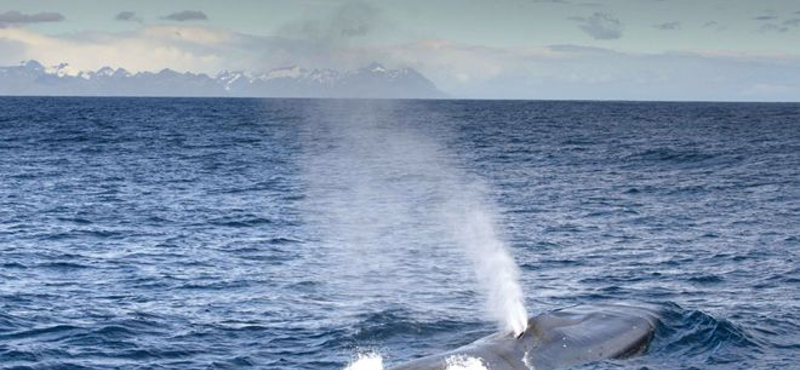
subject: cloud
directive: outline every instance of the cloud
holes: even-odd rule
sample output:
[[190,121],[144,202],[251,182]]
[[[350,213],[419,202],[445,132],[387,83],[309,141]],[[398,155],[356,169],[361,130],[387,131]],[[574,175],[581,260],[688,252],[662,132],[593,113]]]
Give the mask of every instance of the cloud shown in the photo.
[[708,21],[704,23],[703,23],[702,27],[708,29],[712,29],[718,31],[722,31],[726,29],[727,29],[727,27],[721,23],[717,21]]
[[276,38],[282,41],[284,51],[291,50],[292,54],[299,57],[295,63],[304,63],[311,66],[335,66],[339,68],[347,68],[358,67],[363,60],[369,58],[369,52],[357,45],[369,44],[370,40],[379,40],[386,30],[391,29],[391,23],[383,17],[382,12],[372,4],[359,1],[350,1],[342,4],[327,13],[308,18],[302,18],[288,23],[278,29],[276,33]]
[[752,18],[753,20],[764,21],[770,21],[778,19],[779,18],[775,15],[771,14],[767,14],[758,16]]
[[128,21],[133,22],[142,23],[142,18],[132,11],[122,11],[115,16],[114,19],[118,21]]
[[677,30],[681,29],[681,22],[675,21],[671,21],[673,22],[667,22],[655,25],[653,26],[656,28],[662,30]]
[[364,2],[348,2],[337,8],[331,13],[324,17],[300,20],[287,24],[278,31],[278,36],[294,39],[318,40],[328,42],[337,42],[365,36],[374,30],[380,24],[380,12],[374,6]]
[[194,20],[203,21],[208,20],[207,16],[204,12],[200,11],[192,10],[186,10],[178,12],[172,13],[161,18],[163,19],[182,22],[185,21],[196,21]]
[[800,18],[793,18],[795,19],[790,19],[783,22],[782,24],[785,26],[796,27],[800,27]]
[[[491,48],[443,40],[422,40],[412,43],[387,47],[384,59],[412,66],[434,80],[439,87],[454,96],[502,98],[565,99],[735,100],[800,100],[800,55],[756,55],[718,51],[647,53],[630,53],[603,48],[574,45],[555,45],[529,48]],[[755,87],[770,85],[794,86],[792,89],[760,89]]]
[[0,65],[16,64],[20,60],[35,59],[46,65],[55,65],[65,62],[81,70],[95,70],[105,66],[125,68],[130,71],[158,71],[164,68],[201,73],[214,74],[222,70],[245,70],[255,72],[264,72],[271,69],[291,65],[298,65],[309,68],[328,68],[347,69],[364,66],[372,61],[383,61],[380,57],[384,55],[373,48],[358,47],[347,43],[321,49],[319,40],[249,35],[209,26],[163,25],[148,25],[132,31],[116,32],[87,32],[52,35],[38,33],[22,28],[0,28]]
[[[157,71],[167,67],[175,70],[214,74],[222,70],[243,70],[259,72],[282,66],[298,65],[310,68],[327,67],[341,69],[363,66],[374,60],[391,67],[408,66],[417,69],[451,95],[459,97],[577,99],[731,100],[800,100],[800,54],[758,55],[711,50],[677,53],[633,53],[604,48],[575,45],[560,45],[516,47],[489,47],[443,39],[422,39],[401,43],[373,43],[360,41],[381,34],[384,24],[379,12],[337,9],[328,14],[296,22],[275,37],[249,35],[207,25],[166,24],[145,26],[126,32],[89,32],[51,35],[20,27],[0,28],[0,65],[15,65],[19,60],[36,59],[48,66],[66,63],[79,70],[95,70],[104,66],[121,67],[131,71]],[[305,24],[314,24],[308,27],[296,27]]]
[[131,71],[157,71],[168,67],[176,70],[214,74],[222,70],[244,70],[259,72],[290,65],[298,65],[309,68],[326,68],[347,69],[364,66],[372,61],[382,61],[385,54],[372,47],[359,46],[374,36],[382,36],[381,30],[386,26],[377,9],[365,3],[347,3],[327,13],[308,19],[301,19],[283,28],[274,36],[260,36],[245,34],[211,26],[187,25],[151,25],[123,32],[81,32],[56,35],[47,35],[16,28],[0,28],[0,63],[13,64],[25,59],[36,59],[47,65],[56,65],[63,62],[82,70],[94,70],[104,66],[121,67]]
[[789,28],[786,26],[778,25],[770,23],[761,26],[758,30],[759,32],[763,33],[776,32],[780,33],[784,33],[789,31]]
[[569,0],[526,0],[531,3],[550,4],[571,5],[575,5],[585,7],[603,7],[603,3],[593,2],[576,2]]
[[568,19],[578,22],[580,24],[579,28],[594,39],[605,40],[618,39],[622,37],[623,24],[620,20],[607,13],[599,12],[595,12],[593,15],[587,18],[583,17],[572,17]]
[[0,13],[0,25],[14,25],[49,22],[59,22],[64,20],[65,18],[62,14],[54,12],[42,12],[34,14],[24,14],[17,11],[8,11],[4,13]]
[[113,33],[101,32],[72,33],[63,35],[47,35],[34,32],[24,28],[12,28],[0,29],[0,40],[16,46],[14,55],[9,56],[5,54],[6,48],[0,45],[0,60],[7,65],[12,57],[16,60],[35,59],[46,65],[55,65],[66,63],[80,70],[95,70],[105,66],[122,67],[132,71],[157,71],[167,67],[182,71],[213,72],[232,67],[244,67],[237,60],[247,61],[246,45],[236,45],[243,37],[226,31],[197,27],[159,26],[149,26],[130,32]]

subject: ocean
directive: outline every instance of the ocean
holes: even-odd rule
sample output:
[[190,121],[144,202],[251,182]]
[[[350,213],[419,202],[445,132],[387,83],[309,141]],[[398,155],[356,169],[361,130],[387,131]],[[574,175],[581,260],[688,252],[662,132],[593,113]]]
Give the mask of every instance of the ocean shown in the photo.
[[[527,316],[580,304],[621,303],[657,307],[661,317],[652,343],[642,356],[587,365],[583,369],[800,369],[800,104],[519,101],[473,101],[0,97],[0,369],[208,369],[343,370],[360,355],[378,356],[386,367],[463,345],[496,331],[505,308],[496,304],[510,280],[520,288]],[[506,251],[513,266],[482,264],[491,251]]]

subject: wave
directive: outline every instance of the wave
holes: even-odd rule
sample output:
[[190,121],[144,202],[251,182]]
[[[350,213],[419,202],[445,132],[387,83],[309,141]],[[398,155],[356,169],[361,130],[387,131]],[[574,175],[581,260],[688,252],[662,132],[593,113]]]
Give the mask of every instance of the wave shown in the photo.
[[716,157],[716,156],[712,154],[690,149],[684,150],[668,147],[661,147],[659,148],[649,149],[629,155],[626,159],[634,161],[667,162],[679,163],[705,161]]
[[476,323],[468,323],[461,321],[447,319],[431,321],[417,320],[412,318],[417,315],[407,310],[395,309],[391,309],[365,315],[360,315],[356,333],[352,336],[352,340],[359,342],[366,340],[378,341],[405,336],[409,337],[426,338],[442,333],[448,333],[462,331],[467,328]]
[[[763,352],[764,342],[753,333],[745,327],[726,319],[721,319],[699,310],[687,310],[674,303],[669,303],[662,307],[660,324],[657,329],[653,342],[648,350],[648,356],[679,367],[686,365],[715,364],[733,362],[748,359],[754,359]],[[674,359],[679,359],[683,364],[676,364]],[[652,358],[648,362],[653,363]]]

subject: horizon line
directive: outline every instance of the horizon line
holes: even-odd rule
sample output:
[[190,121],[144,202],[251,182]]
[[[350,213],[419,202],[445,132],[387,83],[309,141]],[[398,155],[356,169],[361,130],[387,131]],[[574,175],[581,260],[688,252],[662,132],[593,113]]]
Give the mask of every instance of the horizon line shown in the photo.
[[734,100],[675,100],[619,99],[613,98],[605,99],[601,98],[591,99],[545,98],[501,98],[479,97],[449,97],[435,98],[413,97],[394,98],[376,97],[318,97],[266,96],[231,96],[211,95],[207,96],[169,95],[8,95],[0,94],[0,99],[13,98],[52,98],[57,99],[61,98],[112,99],[198,99],[263,100],[347,100],[370,101],[473,101],[496,102],[561,102],[584,103],[645,103],[714,104],[800,104],[800,100],[796,101]]

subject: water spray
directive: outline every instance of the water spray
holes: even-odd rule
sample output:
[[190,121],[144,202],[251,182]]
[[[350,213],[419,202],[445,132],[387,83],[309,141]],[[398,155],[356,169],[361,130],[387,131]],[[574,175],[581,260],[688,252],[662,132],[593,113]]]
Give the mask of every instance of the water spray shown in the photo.
[[486,308],[492,319],[497,322],[501,331],[512,333],[516,336],[522,334],[527,327],[528,316],[524,304],[522,290],[519,284],[519,272],[515,262],[509,253],[504,243],[498,236],[495,230],[495,224],[486,207],[467,206],[459,205],[459,215],[449,221],[456,227],[455,234],[459,244],[463,247],[473,266],[477,280],[483,293],[486,297]]

